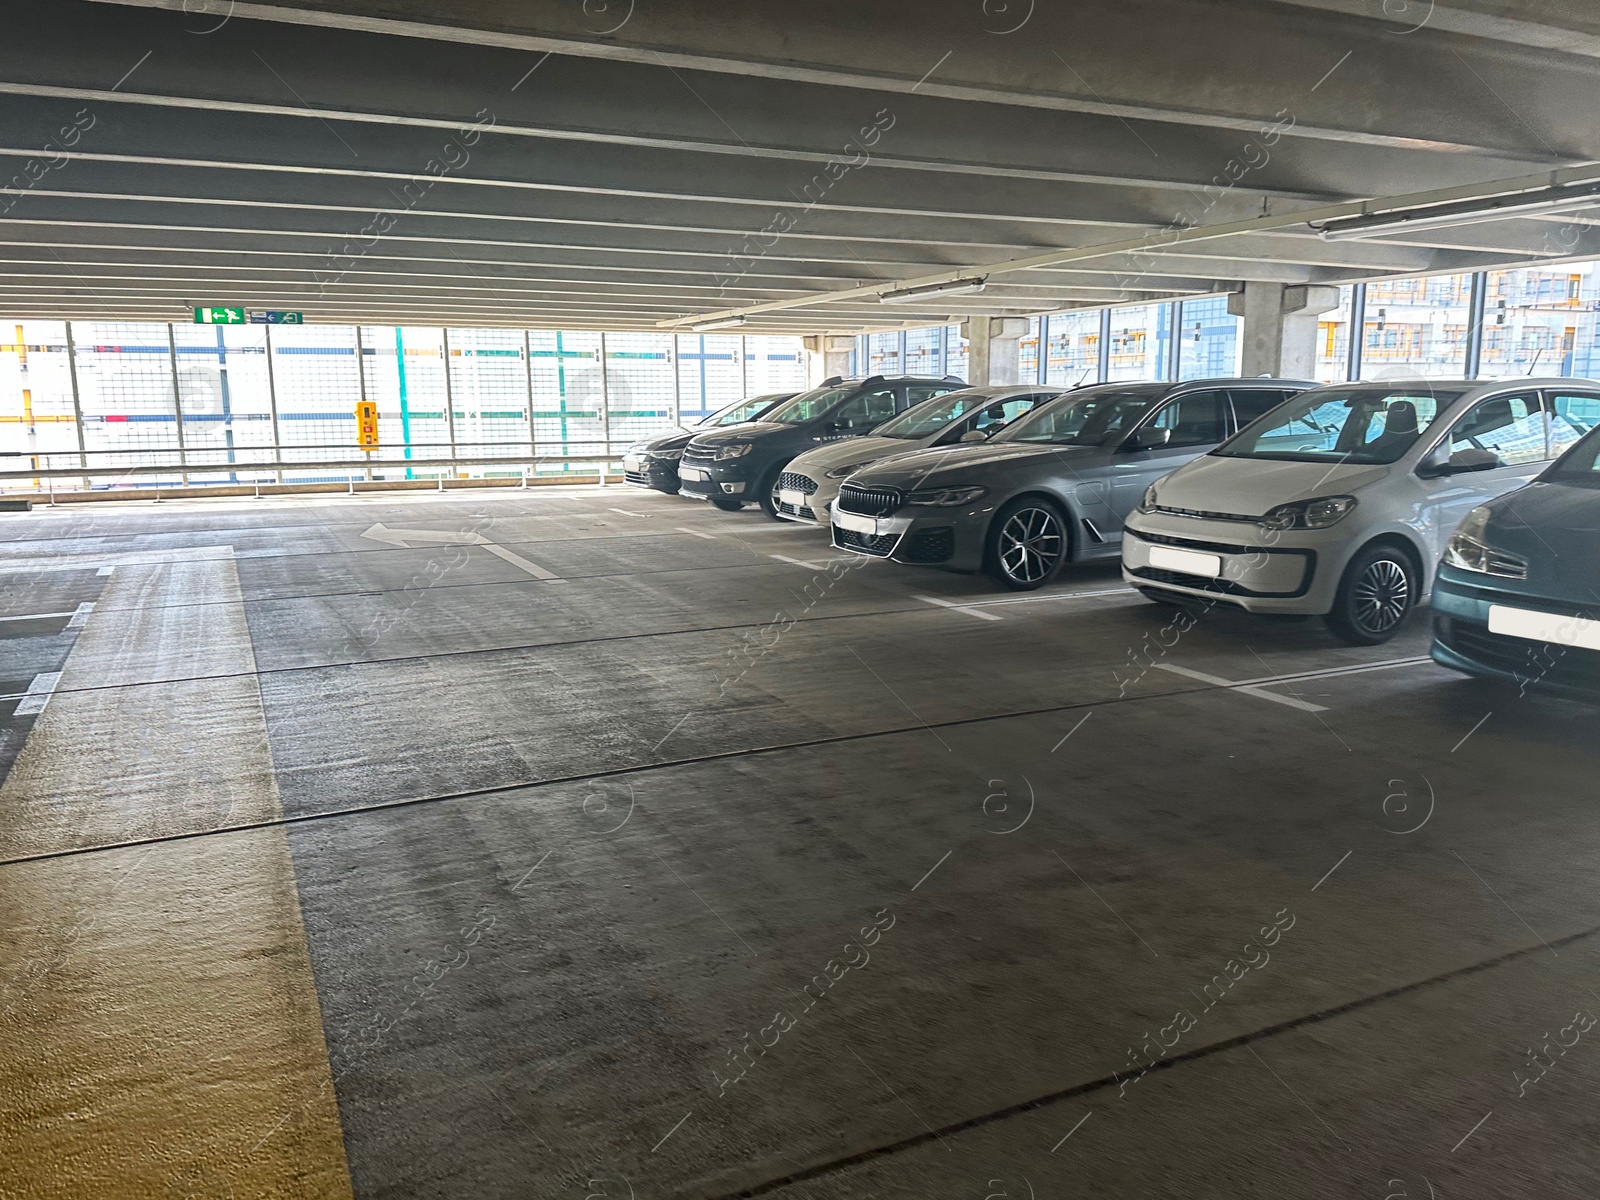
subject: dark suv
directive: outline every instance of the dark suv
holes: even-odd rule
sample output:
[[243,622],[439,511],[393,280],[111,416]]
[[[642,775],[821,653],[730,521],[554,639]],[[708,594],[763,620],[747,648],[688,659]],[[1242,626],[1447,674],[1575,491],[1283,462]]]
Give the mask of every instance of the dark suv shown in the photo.
[[679,466],[680,494],[707,500],[730,512],[753,500],[776,519],[779,478],[785,465],[798,454],[829,442],[862,435],[915,404],[967,386],[957,377],[873,376],[865,379],[836,381],[799,394],[765,413],[760,420],[696,435],[684,450]]
[[743,399],[710,414],[691,428],[677,428],[633,444],[622,457],[627,484],[674,494],[679,491],[678,462],[684,448],[698,433],[755,420],[779,403],[789,399],[795,392],[762,395]]

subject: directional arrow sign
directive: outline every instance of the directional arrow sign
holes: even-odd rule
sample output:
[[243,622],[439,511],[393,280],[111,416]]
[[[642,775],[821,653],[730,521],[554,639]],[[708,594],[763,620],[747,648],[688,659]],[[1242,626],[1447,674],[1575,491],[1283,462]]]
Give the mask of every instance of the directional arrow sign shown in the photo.
[[554,581],[558,576],[501,546],[491,543],[480,534],[451,531],[413,530],[393,530],[380,523],[376,523],[362,533],[361,537],[406,549],[413,543],[436,543],[478,545],[536,578]]
[[239,307],[204,307],[194,309],[194,323],[201,324],[234,325],[246,323],[246,311]]

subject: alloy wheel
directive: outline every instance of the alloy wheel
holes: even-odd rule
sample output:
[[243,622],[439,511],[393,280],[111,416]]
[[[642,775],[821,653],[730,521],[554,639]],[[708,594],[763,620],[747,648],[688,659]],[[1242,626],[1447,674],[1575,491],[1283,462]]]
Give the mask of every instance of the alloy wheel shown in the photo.
[[1055,514],[1044,508],[1023,508],[1012,514],[1002,529],[999,537],[998,556],[1001,567],[1008,577],[1021,583],[1034,583],[1047,577],[1056,567],[1064,553],[1064,535]]
[[1378,558],[1367,566],[1355,584],[1353,591],[1353,618],[1359,628],[1370,634],[1384,634],[1393,629],[1405,616],[1411,605],[1411,582],[1403,565],[1390,558]]

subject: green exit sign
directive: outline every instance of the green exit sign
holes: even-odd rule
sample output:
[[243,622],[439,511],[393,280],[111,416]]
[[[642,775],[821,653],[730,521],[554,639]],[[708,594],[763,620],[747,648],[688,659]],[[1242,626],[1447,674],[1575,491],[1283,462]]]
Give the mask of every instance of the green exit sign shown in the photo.
[[194,309],[194,324],[238,325],[247,323],[246,309],[240,307],[206,307]]

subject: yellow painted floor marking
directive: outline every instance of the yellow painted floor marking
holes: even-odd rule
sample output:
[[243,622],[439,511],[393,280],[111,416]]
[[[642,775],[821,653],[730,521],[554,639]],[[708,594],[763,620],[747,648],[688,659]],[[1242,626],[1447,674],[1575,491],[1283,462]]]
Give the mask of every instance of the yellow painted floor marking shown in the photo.
[[[139,1198],[350,1197],[351,1191],[320,1015],[285,832],[275,828],[0,867],[0,1198],[126,1197]],[[238,821],[269,820],[281,813],[234,561],[214,548],[185,561],[126,566],[113,574],[66,663],[57,693],[37,721],[0,792],[0,857],[14,857]],[[148,683],[198,670],[245,676],[190,683]],[[164,607],[176,601],[211,601],[202,607]]]

